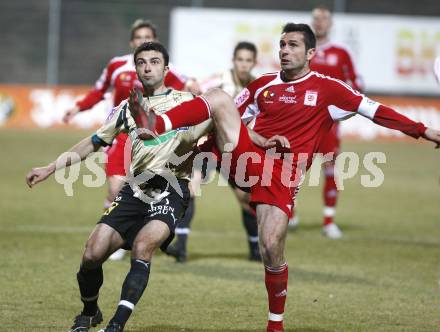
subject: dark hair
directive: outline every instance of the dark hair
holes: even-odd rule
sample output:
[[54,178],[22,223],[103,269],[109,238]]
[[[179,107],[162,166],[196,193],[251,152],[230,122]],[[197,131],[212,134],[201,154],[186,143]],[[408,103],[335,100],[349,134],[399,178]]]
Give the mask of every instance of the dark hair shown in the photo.
[[312,30],[309,25],[301,23],[299,24],[291,23],[287,23],[283,28],[282,33],[296,32],[300,32],[303,34],[306,51],[312,48],[316,48],[316,38]]
[[156,51],[162,53],[164,59],[165,65],[166,66],[168,66],[169,62],[169,55],[167,50],[163,45],[158,42],[147,42],[145,43],[144,43],[135,49],[134,54],[134,60],[136,64],[136,60],[137,56],[140,52],[147,51]]
[[238,43],[237,44],[234,49],[233,56],[235,57],[238,51],[243,50],[241,49],[247,50],[253,52],[255,57],[257,56],[257,49],[255,45],[255,44],[246,41],[242,41]]
[[130,40],[133,40],[135,32],[139,29],[144,28],[148,28],[152,31],[153,35],[154,38],[157,39],[157,29],[156,27],[151,21],[142,19],[138,19],[132,24],[130,32],[131,37]]

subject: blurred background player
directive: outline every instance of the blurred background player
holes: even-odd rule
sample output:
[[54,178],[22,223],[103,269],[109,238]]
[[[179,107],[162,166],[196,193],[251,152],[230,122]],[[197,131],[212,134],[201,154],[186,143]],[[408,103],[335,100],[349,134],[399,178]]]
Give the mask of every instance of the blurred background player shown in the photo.
[[[220,88],[234,98],[255,78],[251,73],[256,64],[257,58],[257,49],[254,44],[246,41],[237,43],[234,49],[232,61],[233,67],[222,72],[216,74],[205,80],[200,82],[200,88],[203,93],[212,88]],[[243,225],[246,231],[249,247],[249,259],[252,261],[261,261],[261,256],[258,247],[258,226],[256,220],[255,211],[250,207],[249,203],[250,199],[249,194],[243,191],[231,184],[234,193],[240,204]],[[175,257],[178,262],[185,262],[187,255],[187,241],[190,230],[190,226],[191,216],[187,216],[184,220],[176,229],[177,238],[174,244],[168,247],[167,253]],[[188,208],[186,213],[190,214],[194,213],[193,204]],[[194,181],[201,177],[196,172]]]
[[[316,52],[310,63],[310,69],[320,73],[340,80],[348,84],[356,90],[361,91],[362,87],[359,76],[356,72],[352,58],[349,51],[343,46],[335,43],[330,40],[330,33],[332,25],[332,14],[328,7],[322,6],[318,6],[312,10],[312,25],[316,38]],[[323,198],[324,202],[322,232],[324,236],[333,239],[337,239],[341,237],[342,233],[340,229],[334,222],[335,211],[338,195],[335,179],[335,160],[340,150],[340,144],[339,123],[335,122],[331,130],[323,140],[319,148],[318,152],[324,155],[329,154],[333,155],[333,160],[327,161],[322,164],[325,181],[323,188]],[[297,215],[289,221],[289,226],[292,228],[298,225]]]
[[[112,58],[95,84],[95,86],[87,95],[77,102],[73,108],[67,111],[63,118],[64,122],[68,123],[77,113],[88,110],[105,98],[105,94],[111,90],[113,93],[113,107],[117,106],[124,100],[128,98],[130,90],[135,86],[142,88],[141,84],[138,80],[133,59],[132,53]],[[124,133],[120,133],[116,138],[111,146],[106,150],[107,154],[106,173],[108,184],[108,193],[104,203],[104,209],[108,208],[124,184],[124,178],[126,174],[124,167],[124,148],[128,135]],[[133,24],[131,28],[129,44],[132,50],[146,42],[157,41],[157,30],[155,25],[150,21],[142,19],[138,19]],[[167,74],[164,82],[165,86],[178,90],[189,90],[193,93],[199,93],[197,85],[195,81],[184,77],[170,70]],[[124,256],[126,250],[121,249],[112,254],[110,260],[121,260]]]

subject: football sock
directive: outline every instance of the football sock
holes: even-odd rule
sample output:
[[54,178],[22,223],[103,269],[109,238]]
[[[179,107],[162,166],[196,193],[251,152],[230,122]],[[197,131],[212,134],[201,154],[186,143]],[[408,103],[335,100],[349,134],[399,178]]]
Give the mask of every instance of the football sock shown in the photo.
[[325,206],[323,210],[324,221],[323,222],[323,226],[329,225],[329,224],[333,223],[333,221],[335,213],[335,208],[333,207]]
[[335,207],[337,202],[338,194],[337,188],[334,175],[334,167],[329,167],[324,170],[325,182],[323,190],[323,196],[325,208],[324,209],[324,217],[323,226],[327,225],[333,222],[333,218],[335,214]]
[[193,126],[198,124],[210,118],[210,110],[209,105],[203,97],[199,96],[189,101],[184,102],[168,111],[164,114],[157,116],[156,121],[156,125],[155,130],[157,134],[161,134],[168,131],[182,127],[189,126]]
[[81,266],[79,271],[77,274],[77,279],[80,291],[81,296],[81,300],[84,306],[83,309],[82,314],[88,316],[93,316],[96,314],[98,307],[97,303],[99,294],[99,290],[102,285],[103,281],[103,273],[102,266],[94,269],[85,269]]
[[151,264],[150,262],[139,259],[131,259],[131,268],[124,281],[122,288],[120,300],[115,314],[111,320],[116,322],[123,326],[124,326],[142,295],[148,283]]
[[250,251],[251,254],[258,255],[259,251],[258,244],[258,225],[257,223],[255,214],[252,213],[244,209],[242,209],[242,219],[244,227],[245,227],[248,238],[248,240]]
[[286,298],[287,296],[288,270],[287,262],[277,267],[271,267],[265,266],[265,283],[268,295],[269,309],[268,322],[267,329],[270,330],[270,329],[281,330],[283,329],[283,316]]

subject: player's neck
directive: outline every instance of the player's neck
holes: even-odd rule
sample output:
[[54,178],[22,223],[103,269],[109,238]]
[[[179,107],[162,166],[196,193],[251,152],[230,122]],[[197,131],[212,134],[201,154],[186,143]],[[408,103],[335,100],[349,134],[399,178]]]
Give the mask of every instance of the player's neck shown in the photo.
[[144,95],[149,97],[151,96],[163,94],[167,92],[168,90],[168,88],[163,85],[163,84],[157,87],[145,87],[144,85]]
[[327,34],[326,36],[325,36],[318,38],[317,38],[316,42],[318,47],[323,45],[329,42],[330,39],[329,38]]
[[237,72],[233,69],[232,68],[232,72],[235,83],[239,83],[243,87],[248,85],[250,83],[251,79],[251,75],[249,74],[244,77],[243,78],[239,76]]
[[310,70],[309,66],[305,66],[299,70],[295,70],[287,71],[284,70],[283,69],[281,78],[285,81],[293,81],[302,77],[306,75]]

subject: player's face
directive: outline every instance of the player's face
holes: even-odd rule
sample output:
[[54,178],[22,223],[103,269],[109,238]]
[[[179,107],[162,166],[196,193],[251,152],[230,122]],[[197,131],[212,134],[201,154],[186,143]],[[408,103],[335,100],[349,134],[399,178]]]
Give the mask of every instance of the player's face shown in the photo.
[[237,51],[233,60],[234,71],[241,80],[246,80],[249,78],[250,74],[256,63],[256,60],[255,53],[249,50],[245,49],[242,49]]
[[330,31],[332,24],[332,19],[331,14],[328,10],[320,9],[315,9],[312,13],[312,27],[317,38],[323,38],[327,37]]
[[133,39],[130,41],[130,45],[133,50],[135,49],[144,43],[149,42],[157,41],[155,37],[154,36],[153,32],[150,28],[146,27],[142,27],[134,31],[133,35]]
[[290,32],[281,34],[279,56],[280,60],[280,64],[283,71],[288,72],[298,72],[302,70],[308,69],[308,64],[311,59],[314,55],[315,49],[310,49],[306,51],[303,34],[300,32]]
[[138,54],[136,58],[136,71],[139,79],[142,83],[145,88],[157,88],[161,86],[164,82],[164,78],[168,71],[168,66],[165,66],[163,55],[161,52],[150,50],[152,51],[143,51]]

